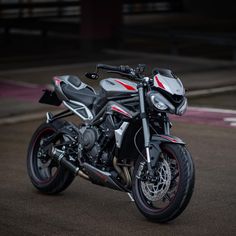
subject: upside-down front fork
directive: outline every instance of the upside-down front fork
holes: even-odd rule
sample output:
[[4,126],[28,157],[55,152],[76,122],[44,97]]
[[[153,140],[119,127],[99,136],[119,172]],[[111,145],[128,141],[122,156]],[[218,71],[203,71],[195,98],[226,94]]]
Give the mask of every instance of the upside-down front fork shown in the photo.
[[150,131],[148,123],[148,121],[145,109],[144,91],[143,85],[139,85],[138,88],[139,95],[140,109],[140,114],[142,121],[143,130],[144,136],[144,144],[146,153],[147,163],[148,171],[151,176],[153,173],[151,165],[150,148]]
[[[146,114],[145,106],[144,93],[144,89],[142,84],[141,83],[138,87],[139,96],[140,106],[140,116],[142,120],[143,131],[144,135],[144,143],[146,154],[146,158],[149,175],[152,177],[153,176],[153,172],[152,165],[153,160],[151,160],[150,147],[150,130],[148,120],[148,118]],[[165,114],[162,115],[164,116],[163,119],[164,123],[163,126],[164,130],[164,134],[169,135],[170,133],[170,127],[171,125],[168,116]],[[154,157],[155,158],[154,163],[157,163],[158,161],[159,155]],[[159,145],[156,147],[158,150],[156,154],[161,152]]]

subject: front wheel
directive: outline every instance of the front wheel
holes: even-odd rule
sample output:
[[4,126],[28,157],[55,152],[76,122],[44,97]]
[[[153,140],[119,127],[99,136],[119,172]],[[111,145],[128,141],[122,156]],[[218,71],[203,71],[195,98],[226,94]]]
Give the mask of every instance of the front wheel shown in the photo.
[[157,222],[166,222],[172,220],[182,213],[188,204],[192,195],[194,184],[194,165],[190,154],[183,145],[165,143],[161,146],[162,151],[156,168],[154,168],[154,173],[151,179],[148,173],[146,162],[141,156],[136,163],[132,183],[133,196],[136,204],[141,213],[150,220]]

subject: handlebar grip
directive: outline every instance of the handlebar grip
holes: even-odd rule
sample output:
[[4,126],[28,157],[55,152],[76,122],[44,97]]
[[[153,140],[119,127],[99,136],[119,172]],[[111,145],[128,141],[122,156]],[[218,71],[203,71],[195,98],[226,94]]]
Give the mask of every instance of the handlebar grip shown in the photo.
[[131,68],[128,66],[121,65],[120,67],[120,71],[124,73],[130,73],[131,72]]
[[120,71],[120,67],[116,66],[112,66],[104,64],[97,64],[97,69],[102,69],[116,71]]

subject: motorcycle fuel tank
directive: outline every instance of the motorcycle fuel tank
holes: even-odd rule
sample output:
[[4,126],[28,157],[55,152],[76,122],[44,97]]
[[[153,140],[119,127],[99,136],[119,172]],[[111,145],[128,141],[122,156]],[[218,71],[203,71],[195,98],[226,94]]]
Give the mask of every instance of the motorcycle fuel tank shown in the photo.
[[107,95],[108,97],[113,96],[123,95],[136,94],[138,90],[137,89],[137,84],[133,82],[127,80],[115,78],[107,78],[109,79],[105,79],[100,82],[100,85],[102,89]]

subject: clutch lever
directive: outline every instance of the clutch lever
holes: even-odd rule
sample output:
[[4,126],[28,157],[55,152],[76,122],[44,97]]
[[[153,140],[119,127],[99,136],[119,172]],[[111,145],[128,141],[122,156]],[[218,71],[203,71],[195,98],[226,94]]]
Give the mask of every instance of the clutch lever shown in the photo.
[[124,77],[126,77],[133,80],[138,80],[136,76],[132,74],[128,73],[121,72],[117,71],[105,71],[108,73],[118,74]]

